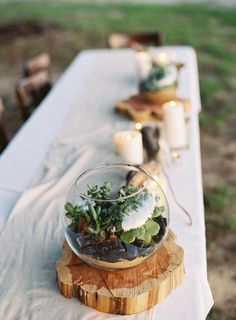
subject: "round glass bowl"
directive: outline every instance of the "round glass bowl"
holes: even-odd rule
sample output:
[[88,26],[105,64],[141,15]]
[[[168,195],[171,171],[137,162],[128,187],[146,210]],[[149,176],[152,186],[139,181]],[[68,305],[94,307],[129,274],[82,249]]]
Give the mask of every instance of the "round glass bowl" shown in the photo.
[[86,171],[79,176],[67,195],[65,206],[62,217],[64,230],[68,244],[75,254],[87,263],[97,268],[110,269],[112,270],[129,268],[140,264],[158,248],[167,235],[169,224],[169,210],[166,197],[158,183],[143,170],[134,166],[126,165],[103,165]]

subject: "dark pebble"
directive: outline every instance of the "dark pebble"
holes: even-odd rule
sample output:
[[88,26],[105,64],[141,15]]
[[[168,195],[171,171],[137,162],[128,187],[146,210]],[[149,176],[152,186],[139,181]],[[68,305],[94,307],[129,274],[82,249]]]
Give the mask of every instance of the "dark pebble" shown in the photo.
[[90,255],[92,258],[97,259],[104,261],[111,262],[117,262],[121,260],[121,259],[132,260],[139,256],[145,256],[149,254],[154,250],[156,245],[160,242],[165,234],[167,222],[166,218],[160,216],[154,219],[160,226],[160,230],[158,234],[154,236],[151,244],[145,247],[143,241],[137,240],[132,244],[127,244],[122,242],[117,238],[112,241],[108,240],[101,241],[94,235],[83,235],[76,233],[72,230],[68,228],[67,230],[72,242],[77,249],[82,254]]

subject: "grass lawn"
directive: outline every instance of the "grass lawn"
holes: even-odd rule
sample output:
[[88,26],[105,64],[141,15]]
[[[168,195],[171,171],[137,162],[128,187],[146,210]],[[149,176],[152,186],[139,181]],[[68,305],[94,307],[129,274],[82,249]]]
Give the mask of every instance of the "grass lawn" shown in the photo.
[[[235,235],[236,225],[236,204],[234,200],[236,193],[236,88],[236,9],[211,8],[204,5],[177,5],[169,6],[117,4],[101,5],[90,5],[71,3],[31,3],[23,1],[15,3],[0,4],[0,25],[15,21],[37,21],[41,23],[54,23],[57,27],[47,35],[39,35],[23,38],[10,39],[1,46],[0,57],[0,70],[2,78],[14,73],[25,59],[43,50],[47,50],[52,56],[53,71],[58,74],[62,72],[78,51],[87,48],[105,47],[105,36],[111,31],[128,32],[158,30],[164,32],[166,37],[166,44],[175,45],[189,45],[195,48],[198,56],[200,76],[200,83],[203,111],[200,116],[202,147],[204,186],[204,195],[206,212],[209,273],[214,272],[215,265],[223,267],[226,263],[230,268],[235,262],[234,256],[236,245]],[[236,310],[235,305],[236,297],[226,297],[222,303],[216,299],[216,306],[208,320],[227,320],[236,318]],[[0,83],[0,95],[7,95],[7,87]],[[227,233],[227,245],[221,239]]]
[[[226,117],[234,111],[234,92],[236,88],[235,74],[236,62],[236,34],[235,30],[236,24],[236,10],[217,8],[211,9],[205,6],[193,5],[164,6],[144,5],[88,5],[72,3],[42,3],[29,3],[23,1],[19,2],[1,5],[0,18],[1,24],[15,19],[32,21],[53,22],[62,28],[66,32],[70,33],[69,44],[72,54],[66,53],[67,60],[73,57],[75,52],[85,48],[105,46],[105,37],[108,32],[115,31],[133,32],[139,30],[160,30],[165,32],[167,44],[187,44],[196,48],[199,60],[201,79],[201,88],[204,110],[201,120],[202,125],[208,125],[213,120],[218,129],[223,130]],[[60,48],[61,52],[66,49]],[[73,38],[71,32],[75,33]],[[33,51],[39,49],[35,47]]]

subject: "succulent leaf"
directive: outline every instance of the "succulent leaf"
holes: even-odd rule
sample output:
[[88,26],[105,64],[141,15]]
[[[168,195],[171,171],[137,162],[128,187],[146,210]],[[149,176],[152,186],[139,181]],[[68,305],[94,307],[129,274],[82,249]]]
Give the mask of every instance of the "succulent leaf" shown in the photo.
[[158,223],[150,219],[149,218],[147,222],[146,222],[144,226],[147,232],[148,233],[152,236],[156,235],[156,233],[157,235],[160,229],[160,227]]
[[165,207],[164,206],[158,207],[156,206],[154,209],[152,216],[153,217],[157,217],[161,215],[165,210]]
[[121,241],[125,242],[126,243],[131,243],[135,241],[136,235],[135,237],[135,232],[132,231],[134,230],[128,230],[130,231],[123,232],[120,237]]

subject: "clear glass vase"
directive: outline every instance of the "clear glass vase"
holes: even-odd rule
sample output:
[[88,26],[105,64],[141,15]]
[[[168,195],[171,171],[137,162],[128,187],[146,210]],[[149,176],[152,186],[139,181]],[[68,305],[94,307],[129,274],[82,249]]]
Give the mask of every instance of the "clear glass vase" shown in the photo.
[[149,175],[143,170],[134,166],[126,165],[103,165],[86,171],[79,176],[67,195],[65,206],[62,217],[64,230],[67,241],[74,253],[87,263],[97,268],[116,270],[128,268],[135,266],[141,263],[157,249],[165,238],[167,234],[169,225],[169,210],[167,200],[164,193],[158,183]]

